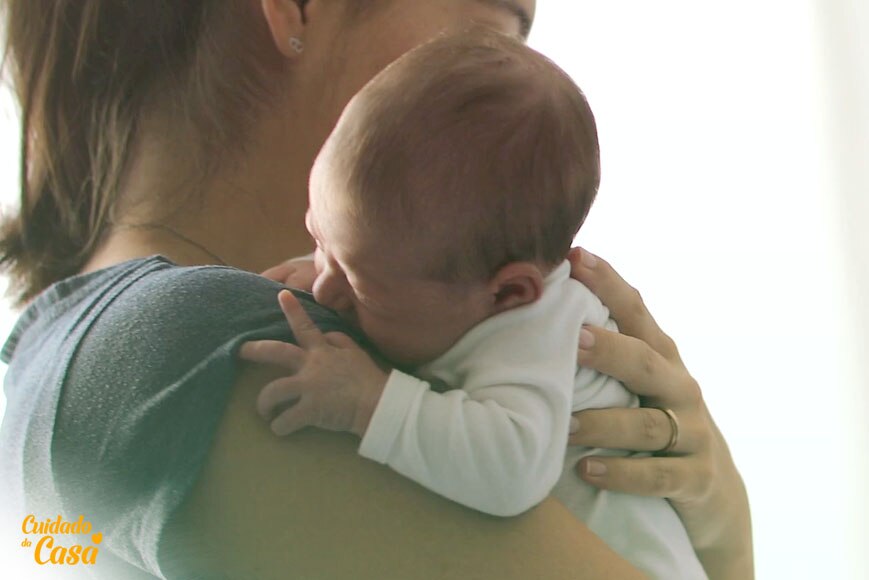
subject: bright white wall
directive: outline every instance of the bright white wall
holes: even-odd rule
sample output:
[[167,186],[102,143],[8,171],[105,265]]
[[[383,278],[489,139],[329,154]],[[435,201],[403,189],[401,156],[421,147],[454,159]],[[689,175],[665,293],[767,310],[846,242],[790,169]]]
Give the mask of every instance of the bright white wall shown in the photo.
[[[754,516],[758,578],[869,578],[869,562],[865,550],[869,510],[863,489],[869,489],[869,438],[867,434],[869,370],[865,361],[869,323],[869,210],[867,174],[862,166],[867,158],[867,4],[862,0],[732,0],[728,2],[621,0],[539,0],[538,17],[530,43],[566,68],[586,92],[598,119],[602,145],[604,177],[599,200],[578,240],[611,261],[640,290],[662,326],[675,337],[730,445],[748,485]],[[5,93],[0,100],[0,194],[14,194],[17,162],[14,116]],[[0,331],[7,333],[12,319],[3,312]]]
[[824,93],[824,111],[827,131],[825,152],[835,194],[831,200],[838,207],[836,227],[845,264],[844,273],[847,296],[842,324],[852,323],[843,330],[842,358],[846,369],[850,369],[851,405],[840,419],[845,426],[847,439],[845,451],[847,464],[835,471],[844,475],[846,485],[842,491],[853,501],[853,511],[847,528],[850,553],[857,555],[853,565],[854,578],[869,578],[869,556],[866,551],[869,534],[869,450],[869,344],[869,4],[864,0],[816,0],[815,14],[821,33],[818,50],[824,55],[821,81],[827,89]]

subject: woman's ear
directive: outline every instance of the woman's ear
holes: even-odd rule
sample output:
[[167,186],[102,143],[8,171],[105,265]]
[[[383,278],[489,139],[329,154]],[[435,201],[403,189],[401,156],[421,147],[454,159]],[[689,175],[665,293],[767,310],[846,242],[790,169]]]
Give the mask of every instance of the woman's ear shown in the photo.
[[539,266],[529,262],[515,262],[506,265],[499,270],[489,283],[489,290],[494,299],[495,312],[498,313],[537,301],[541,297],[543,290],[543,276]]
[[289,59],[295,59],[303,52],[303,39],[305,20],[303,9],[304,2],[297,0],[261,0],[262,7],[264,16],[276,48],[285,57]]

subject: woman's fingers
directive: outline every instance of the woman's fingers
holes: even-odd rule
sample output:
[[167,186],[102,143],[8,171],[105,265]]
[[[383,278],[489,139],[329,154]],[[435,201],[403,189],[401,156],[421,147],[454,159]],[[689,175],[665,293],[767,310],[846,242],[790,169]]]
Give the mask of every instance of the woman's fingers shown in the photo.
[[272,416],[278,407],[295,402],[300,398],[301,394],[298,390],[296,380],[292,377],[284,377],[275,380],[267,384],[259,393],[256,403],[257,411],[262,417],[266,418]]
[[301,367],[304,361],[304,351],[297,346],[286,342],[270,340],[245,342],[238,351],[239,358],[251,362],[275,365],[287,369],[293,373],[297,372]]
[[295,296],[289,290],[282,290],[278,295],[278,299],[282,310],[296,339],[296,343],[302,348],[306,350],[313,348],[325,343],[325,339],[322,333],[313,322]]
[[645,342],[664,357],[673,360],[679,360],[679,355],[674,341],[662,331],[646,307],[639,292],[625,281],[612,267],[608,262],[580,248],[573,248],[568,256],[572,265],[572,277],[586,285],[608,307],[611,316],[617,323],[621,332]]
[[[656,452],[665,448],[673,435],[673,428],[667,415],[662,410],[655,408],[614,408],[581,411],[575,414],[579,422],[577,431],[569,435],[568,444],[597,448],[625,449],[626,450]],[[676,454],[691,451],[693,439],[688,432],[687,426],[680,424],[678,441],[671,452]]]
[[576,472],[582,479],[599,488],[636,495],[661,497],[678,499],[692,494],[691,482],[705,480],[704,475],[696,471],[703,468],[693,463],[687,464],[689,460],[685,458],[655,457],[640,458],[595,456],[584,458],[577,463]]
[[[686,395],[691,398],[699,395],[699,388],[680,364],[673,364],[642,340],[627,335],[597,327],[583,327],[578,359],[580,365],[589,367],[620,380],[634,393],[654,399],[653,404],[660,406],[670,406],[686,400]],[[686,392],[686,388],[696,390],[694,394]]]

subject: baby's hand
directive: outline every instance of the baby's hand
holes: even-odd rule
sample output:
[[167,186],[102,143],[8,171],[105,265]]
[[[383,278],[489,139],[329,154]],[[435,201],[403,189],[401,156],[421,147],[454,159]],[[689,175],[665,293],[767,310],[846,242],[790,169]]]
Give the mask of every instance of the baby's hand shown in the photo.
[[317,276],[314,262],[312,257],[305,256],[300,258],[294,258],[272,267],[260,274],[265,277],[283,284],[288,287],[297,288],[308,292],[312,292],[313,284]]
[[[256,341],[245,343],[239,351],[240,358],[249,361],[277,365],[288,370],[289,375],[267,384],[260,393],[257,402],[258,413],[265,418],[271,419],[271,430],[278,435],[288,435],[308,425],[335,431],[350,431],[361,437],[365,432],[388,379],[388,374],[376,364],[368,354],[346,335],[336,332],[324,334],[315,326],[291,291],[282,290],[278,295],[279,302],[299,346],[279,341]],[[284,408],[276,417],[279,408]]]

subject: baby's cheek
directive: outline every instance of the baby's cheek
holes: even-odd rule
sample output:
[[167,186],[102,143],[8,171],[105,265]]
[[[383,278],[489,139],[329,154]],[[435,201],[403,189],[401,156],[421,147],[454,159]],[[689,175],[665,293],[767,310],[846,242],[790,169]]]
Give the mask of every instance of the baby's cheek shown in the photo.
[[434,359],[438,354],[432,347],[423,329],[409,328],[381,334],[380,340],[372,339],[384,355],[392,361],[406,367],[414,367]]

